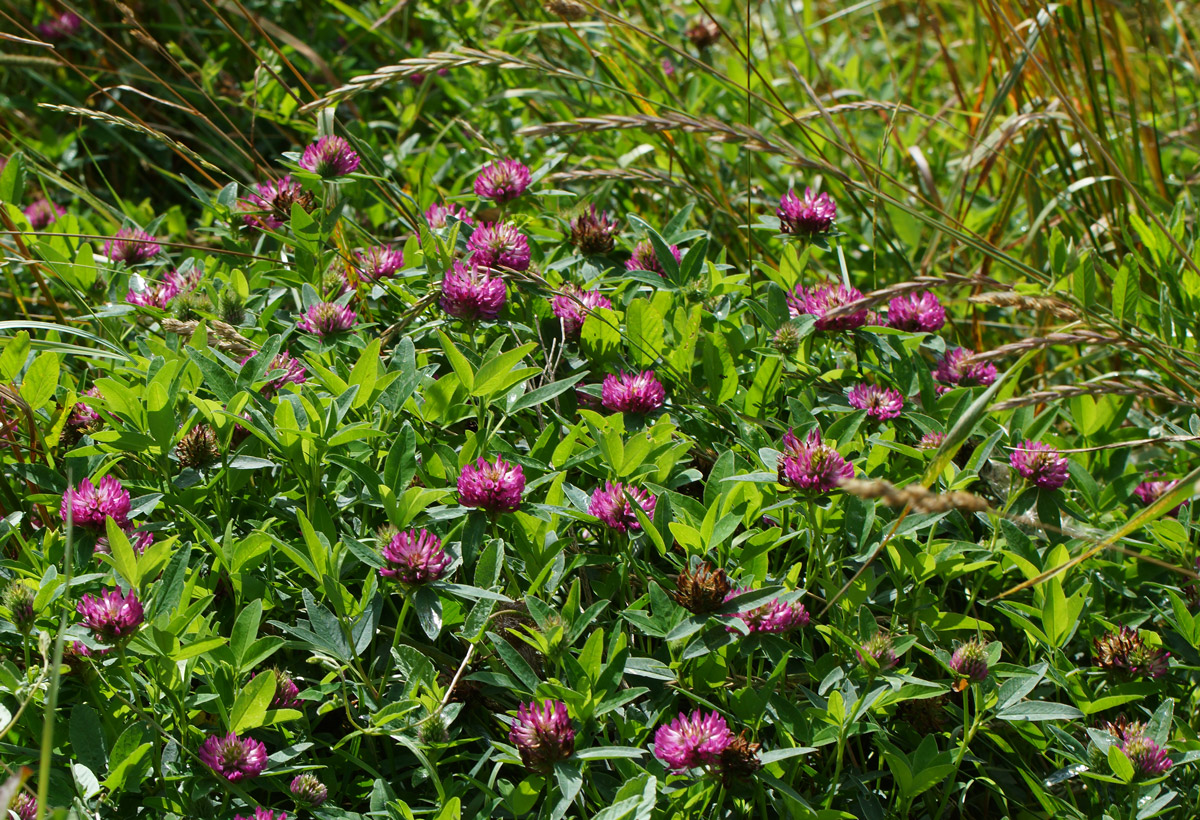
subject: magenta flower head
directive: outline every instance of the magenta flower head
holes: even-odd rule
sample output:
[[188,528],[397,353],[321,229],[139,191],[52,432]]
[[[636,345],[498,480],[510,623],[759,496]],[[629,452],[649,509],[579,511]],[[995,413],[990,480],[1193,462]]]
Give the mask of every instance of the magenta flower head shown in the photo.
[[525,192],[531,182],[531,173],[529,168],[517,160],[506,159],[493,162],[483,167],[474,183],[474,192],[479,197],[493,200],[499,204],[506,203],[515,199]]
[[[733,615],[742,621],[750,633],[772,633],[781,634],[807,625],[810,621],[810,616],[803,604],[798,601],[788,603],[776,598],[766,603]],[[728,601],[740,595],[753,591],[745,586],[731,591],[724,598]],[[731,632],[736,630],[732,627],[726,627]]]
[[256,807],[252,817],[248,817],[240,815],[235,815],[235,820],[286,820],[287,816],[286,813],[281,813],[277,818],[273,810],[268,810],[261,807]]
[[715,712],[706,714],[699,710],[695,710],[689,715],[680,714],[675,720],[658,728],[655,735],[654,754],[673,771],[682,772],[704,765],[718,764],[721,755],[734,739],[723,717]]
[[128,491],[124,489],[120,481],[111,475],[106,475],[100,481],[98,486],[94,485],[90,479],[83,479],[76,488],[69,488],[64,492],[60,509],[61,520],[66,521],[69,511],[74,525],[102,531],[106,528],[105,519],[111,517],[119,527],[126,528],[131,507],[131,500]]
[[134,265],[151,259],[160,252],[159,244],[154,236],[143,230],[135,228],[122,228],[104,243],[103,250],[104,255],[114,262],[122,262],[128,265]]
[[403,254],[401,250],[394,249],[388,245],[383,245],[356,252],[356,260],[360,277],[367,282],[373,282],[394,276],[403,266]]
[[256,184],[256,191],[248,193],[248,198],[239,202],[239,210],[250,212],[244,214],[243,219],[246,225],[253,228],[278,231],[290,218],[293,205],[298,204],[306,211],[310,211],[315,205],[312,195],[305,191],[299,182],[293,181],[289,175],[284,175],[280,179]]
[[1165,749],[1150,738],[1142,731],[1136,732],[1127,732],[1127,736],[1121,745],[1121,749],[1133,765],[1136,775],[1145,778],[1159,777],[1169,771],[1173,764],[1169,758]]
[[567,759],[574,752],[575,730],[565,704],[559,701],[545,700],[540,706],[535,702],[519,705],[517,715],[511,725],[509,740],[518,750],[523,764],[531,771],[544,774],[551,772],[555,763]]
[[833,229],[837,214],[836,204],[827,192],[814,196],[810,188],[806,188],[804,199],[799,198],[792,189],[781,198],[777,212],[782,233],[806,238],[826,234]]
[[838,311],[837,315],[829,316],[834,311],[863,299],[863,294],[855,288],[831,283],[809,290],[800,285],[786,298],[791,317],[806,315],[816,316],[815,329],[824,331],[837,330],[848,330],[864,326],[869,319],[866,308],[850,312]]
[[493,320],[498,316],[506,301],[506,286],[504,280],[498,276],[493,277],[491,269],[479,265],[455,261],[451,270],[446,272],[442,284],[442,293],[439,304],[448,315],[464,321],[474,321],[480,319]]
[[[81,396],[73,406],[67,422],[68,427],[80,429],[94,429],[102,423],[100,415],[89,405],[83,401]],[[83,394],[83,397],[102,398],[99,389],[95,385]]]
[[[288,384],[304,384],[307,380],[307,371],[304,365],[285,351],[281,351],[274,357],[265,376],[271,377],[262,390],[264,395],[271,397]],[[244,365],[257,354],[253,352],[241,360],[240,364]]]
[[518,510],[526,481],[521,466],[510,464],[498,455],[495,462],[488,462],[481,456],[474,465],[465,464],[456,483],[462,506],[480,508],[491,515]]
[[903,406],[903,398],[899,392],[890,388],[882,388],[876,385],[866,383],[862,383],[851,389],[848,394],[848,400],[851,406],[866,411],[868,416],[880,420],[886,420],[900,416]]
[[854,477],[853,467],[831,446],[822,441],[819,429],[814,429],[804,441],[800,441],[789,428],[783,439],[783,448],[777,465],[778,483],[815,495],[828,493],[835,489],[842,479]]
[[126,295],[126,302],[133,305],[165,309],[181,292],[194,289],[198,278],[184,278],[175,269],[166,272],[159,281],[150,283],[139,277],[131,277],[131,286]]
[[36,231],[42,230],[62,216],[66,215],[66,210],[53,202],[44,198],[39,198],[26,207],[23,212],[29,222],[32,229]]
[[511,223],[484,223],[476,228],[467,242],[471,264],[491,268],[502,268],[523,271],[529,268],[531,254],[527,238]]
[[612,309],[612,303],[608,298],[593,290],[584,290],[572,284],[563,286],[562,292],[551,299],[551,305],[554,316],[561,320],[565,338],[578,338],[589,313],[587,312],[603,308]]
[[270,705],[270,709],[297,709],[301,707],[302,703],[298,696],[300,690],[291,676],[285,671],[276,668],[272,670],[276,681],[276,690]]
[[946,437],[945,432],[936,431],[932,431],[923,435],[918,444],[918,448],[924,450],[936,450],[940,448]]
[[1010,464],[1019,474],[1040,488],[1051,490],[1059,489],[1066,483],[1068,476],[1068,461],[1054,448],[1044,443],[1027,440],[1022,445],[1018,446],[1010,456]]
[[15,813],[20,820],[35,820],[37,812],[38,804],[37,799],[33,796],[26,792],[22,791],[15,798],[9,808],[9,810]]
[[446,227],[448,223],[447,217],[454,217],[469,225],[474,225],[474,220],[463,206],[452,204],[447,205],[435,203],[424,212],[431,229],[438,229]]
[[73,12],[68,11],[46,19],[35,27],[37,32],[43,39],[51,41],[69,38],[77,34],[82,24],[81,18]]
[[[125,533],[135,554],[141,556],[154,541],[154,534],[147,530],[137,530],[125,529]],[[111,554],[111,546],[107,536],[102,536],[97,539],[93,549],[93,554]]]
[[423,584],[440,579],[450,563],[450,558],[443,549],[439,538],[425,529],[399,532],[380,550],[387,566],[379,569],[380,577],[393,579],[404,586]]
[[216,775],[231,782],[235,782],[259,776],[267,767],[267,754],[264,744],[252,738],[242,738],[235,733],[231,732],[224,736],[214,735],[208,737],[198,750],[198,756]]
[[321,302],[310,306],[303,317],[297,324],[298,329],[315,335],[322,338],[328,335],[333,335],[347,331],[353,326],[356,320],[356,313],[346,305],[340,305],[330,302]]
[[594,204],[570,221],[570,242],[586,255],[598,255],[610,253],[615,247],[614,236],[618,229],[617,223],[609,218],[607,212],[598,212]]
[[954,652],[949,663],[950,668],[954,673],[971,682],[981,682],[987,679],[989,671],[988,657],[986,647],[977,638],[959,646]]
[[933,332],[944,326],[946,319],[945,310],[933,292],[922,291],[903,295],[892,299],[889,304],[887,320],[890,327],[912,332]]
[[91,630],[96,641],[108,645],[119,645],[124,643],[138,630],[144,619],[143,607],[132,589],[124,596],[118,588],[102,590],[100,596],[84,595],[77,605],[77,612],[83,617],[83,625]]
[[315,775],[306,772],[299,775],[290,782],[290,791],[298,806],[305,808],[316,808],[325,803],[328,797],[328,788]]
[[[1171,480],[1154,480],[1160,477],[1162,473],[1146,473],[1146,481],[1140,482],[1133,492],[1142,502],[1146,506],[1151,505],[1161,497],[1176,488],[1179,484],[1179,479]],[[1177,514],[1182,506],[1186,505],[1190,502],[1186,500],[1171,511],[1172,515]]]
[[870,658],[881,672],[891,669],[897,664],[898,660],[891,637],[883,632],[877,632],[856,649],[856,654],[861,664],[870,667],[866,659]]
[[590,514],[597,517],[610,528],[622,533],[632,530],[640,530],[641,526],[627,495],[633,499],[649,518],[653,516],[656,504],[656,497],[645,490],[620,483],[606,482],[605,487],[595,489],[588,510]]
[[300,167],[326,178],[345,176],[357,170],[360,164],[360,158],[345,138],[337,136],[325,136],[306,147],[299,162]]
[[665,402],[665,391],[652,370],[639,373],[627,373],[620,371],[616,374],[607,375],[602,386],[602,406],[611,412],[645,414],[661,408]]
[[995,366],[989,363],[970,363],[965,361],[974,355],[974,351],[966,348],[956,348],[945,353],[938,361],[932,373],[934,379],[946,386],[937,388],[939,393],[947,392],[955,386],[987,386],[993,384],[998,375]]
[[[656,273],[665,278],[666,272],[657,257],[654,246],[649,240],[644,240],[635,246],[630,259],[625,264],[626,269],[632,271],[647,271]],[[682,259],[682,253],[677,245],[672,245],[668,248],[678,264]]]

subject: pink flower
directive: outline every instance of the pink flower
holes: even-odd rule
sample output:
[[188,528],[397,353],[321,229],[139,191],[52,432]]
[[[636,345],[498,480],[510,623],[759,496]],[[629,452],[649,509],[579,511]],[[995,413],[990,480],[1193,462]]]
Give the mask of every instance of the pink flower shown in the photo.
[[715,712],[706,714],[699,710],[695,710],[689,715],[679,714],[677,719],[658,728],[655,735],[654,754],[676,772],[682,772],[704,765],[717,764],[721,755],[734,739],[723,717]]
[[1040,488],[1051,490],[1059,489],[1066,483],[1068,476],[1068,461],[1055,448],[1043,443],[1026,440],[1022,445],[1018,446],[1010,456],[1010,464],[1018,473]]
[[447,205],[435,203],[424,212],[431,229],[438,229],[446,227],[448,223],[447,217],[452,216],[469,225],[474,225],[474,220],[463,206],[452,204]]
[[517,160],[504,159],[485,165],[474,182],[474,192],[479,197],[493,200],[500,204],[506,203],[515,199],[525,192],[531,182],[531,174],[529,168]]
[[787,297],[789,312],[792,317],[808,314],[816,317],[815,326],[816,330],[847,330],[861,327],[868,322],[868,312],[865,308],[851,312],[839,311],[838,315],[832,316],[827,315],[843,306],[852,305],[863,298],[863,294],[855,288],[843,285],[825,284],[809,291],[802,286],[797,286],[794,292]]
[[92,631],[94,639],[102,644],[117,645],[126,641],[137,631],[144,619],[143,607],[132,589],[124,596],[118,588],[103,590],[99,597],[84,595],[77,605],[77,612],[83,617],[83,625]]
[[289,789],[298,806],[314,808],[320,806],[328,799],[328,789],[315,775],[306,772],[299,775],[291,781]]
[[357,251],[356,258],[360,277],[367,282],[375,282],[382,279],[391,277],[403,267],[403,254],[401,250],[393,249],[389,244],[370,248],[364,251]]
[[511,725],[509,740],[517,749],[526,768],[532,771],[545,774],[551,772],[555,763],[567,759],[574,751],[575,731],[566,706],[562,701],[545,700],[540,706],[535,702],[519,704],[517,715]]
[[951,671],[972,682],[982,682],[988,677],[989,671],[988,657],[986,647],[976,638],[958,647],[953,654],[949,664]]
[[880,671],[885,671],[894,667],[898,662],[892,639],[889,635],[883,632],[876,632],[873,636],[859,646],[856,650],[856,654],[861,664],[868,666],[866,659],[871,658]]
[[38,804],[37,799],[25,791],[18,793],[9,808],[9,810],[15,813],[20,820],[35,820],[37,812]]
[[903,295],[892,299],[889,304],[887,320],[890,327],[912,332],[933,332],[944,326],[946,319],[945,310],[933,292],[922,291]]
[[502,512],[512,512],[519,508],[525,484],[522,466],[510,464],[498,455],[495,462],[491,463],[480,457],[475,464],[464,465],[457,483],[460,502],[463,506],[479,508],[493,515]]
[[851,406],[866,411],[868,416],[880,420],[885,420],[897,417],[901,414],[903,405],[903,398],[899,392],[890,388],[882,388],[876,385],[862,383],[851,389],[848,394],[848,400]]
[[611,412],[648,413],[663,407],[665,400],[665,390],[652,371],[645,371],[636,374],[621,372],[607,375],[602,385],[602,406]]
[[996,380],[997,372],[995,366],[989,363],[974,364],[963,361],[974,355],[974,351],[966,348],[956,348],[946,352],[938,361],[932,373],[934,379],[946,386],[937,388],[939,393],[946,393],[955,386],[989,386]]
[[244,212],[243,220],[246,225],[253,228],[276,231],[280,229],[290,217],[293,205],[298,204],[306,210],[310,210],[313,203],[311,195],[303,189],[299,182],[293,181],[289,175],[285,175],[276,180],[256,184],[254,192],[248,193],[247,199],[239,201],[238,209]]
[[810,237],[829,233],[833,228],[837,213],[836,204],[826,192],[814,197],[810,188],[806,188],[804,199],[799,198],[792,189],[782,197],[777,212],[781,225],[781,232],[785,234],[806,237]]
[[259,776],[267,767],[267,754],[264,744],[252,738],[243,738],[231,732],[225,736],[213,735],[208,737],[198,750],[199,759],[218,776],[231,782],[235,782]]
[[104,243],[103,250],[104,255],[114,262],[121,262],[132,265],[147,261],[157,255],[160,251],[159,244],[154,236],[140,229],[134,228],[122,228]]
[[23,211],[33,230],[38,231],[42,230],[62,216],[66,214],[66,209],[44,198],[39,198],[26,207]]
[[[270,704],[269,709],[299,709],[302,703],[298,697],[300,690],[290,675],[286,672],[274,667],[269,674],[274,675],[276,684],[275,693]],[[251,676],[252,680],[259,673],[255,673]]]
[[503,278],[491,276],[490,269],[475,264],[465,265],[459,261],[455,261],[452,269],[445,274],[442,284],[442,295],[439,303],[444,311],[452,317],[468,321],[480,319],[492,320],[498,316],[506,300],[506,286]]
[[779,483],[813,494],[825,494],[836,488],[842,479],[854,477],[853,467],[832,447],[822,442],[819,429],[814,429],[802,443],[790,429],[783,439],[783,448],[777,467]]
[[356,320],[356,313],[347,306],[329,302],[321,302],[310,306],[303,317],[297,324],[297,329],[314,334],[320,338],[344,332],[352,328]]
[[521,271],[528,270],[531,254],[527,239],[512,223],[485,223],[475,228],[467,243],[471,264],[491,268],[503,268]]
[[85,478],[76,488],[69,488],[64,492],[60,509],[60,514],[64,523],[70,513],[74,525],[104,531],[106,518],[111,517],[120,528],[127,526],[131,503],[130,495],[123,487],[120,481],[111,475],[105,475],[96,487],[90,480]]
[[253,817],[248,817],[240,815],[235,815],[235,820],[286,820],[287,816],[286,813],[282,813],[276,818],[274,812],[261,807],[256,807],[254,811]]
[[[101,423],[102,419],[94,409],[79,398],[74,405],[67,422],[68,426],[76,428],[90,428]],[[83,394],[84,397],[98,398],[102,397],[97,387],[94,386]]]
[[306,147],[299,162],[300,167],[326,178],[344,176],[357,170],[360,164],[360,158],[345,138],[338,136],[325,136]]
[[[1152,479],[1140,483],[1133,492],[1142,502],[1146,506],[1151,505],[1161,497],[1173,490],[1178,486],[1180,480],[1151,480],[1161,476],[1161,473],[1146,473],[1146,479]],[[1170,514],[1175,515],[1182,507],[1190,502],[1186,500],[1173,509]]]
[[632,530],[641,530],[641,525],[626,494],[633,499],[648,517],[653,517],[656,504],[656,497],[645,490],[620,483],[606,482],[605,487],[596,489],[592,496],[588,512],[597,517],[610,528],[622,533]]
[[404,531],[396,534],[382,550],[382,555],[388,566],[379,569],[379,574],[385,578],[391,578],[404,585],[417,585],[437,580],[441,577],[450,563],[450,558],[443,549],[439,538],[425,529]]
[[80,29],[82,22],[81,18],[73,12],[68,11],[46,19],[35,27],[36,31],[43,39],[51,41],[68,38],[76,34]]
[[1144,734],[1144,730],[1136,733],[1130,733],[1121,746],[1122,750],[1133,765],[1136,775],[1149,778],[1158,777],[1169,771],[1173,764],[1169,758],[1165,749]]
[[[751,634],[758,633],[785,633],[808,624],[810,620],[809,614],[801,602],[797,601],[786,603],[777,598],[751,609],[738,613],[735,617],[741,619]],[[730,591],[725,597],[725,602],[753,590],[743,587]],[[733,627],[726,627],[730,632],[735,631]]]
[[[307,371],[304,365],[285,351],[281,351],[276,355],[264,377],[272,377],[264,387],[262,393],[268,397],[272,396],[288,384],[304,384],[307,380]],[[253,352],[241,360],[240,364],[244,365],[257,354]]]
[[614,236],[618,229],[617,223],[609,219],[607,212],[597,212],[595,205],[590,205],[589,209],[570,221],[570,242],[586,255],[597,255],[610,253],[615,247]]
[[918,444],[918,448],[924,450],[936,450],[940,448],[946,437],[945,432],[935,431],[924,434]]
[[[636,244],[631,257],[626,263],[626,269],[632,271],[647,271],[656,273],[665,278],[666,272],[656,255],[655,249],[651,241],[646,240]],[[672,245],[668,248],[678,264],[682,260],[682,254],[678,246]]]
[[589,312],[602,308],[611,309],[612,305],[611,301],[597,291],[582,289],[570,283],[563,288],[562,292],[551,299],[552,312],[561,321],[565,338],[578,338]]
[[165,309],[181,292],[193,290],[198,282],[199,278],[199,271],[195,271],[187,277],[181,276],[175,269],[166,272],[158,283],[150,284],[140,281],[141,287],[137,289],[131,287],[126,296],[126,303],[139,306]]

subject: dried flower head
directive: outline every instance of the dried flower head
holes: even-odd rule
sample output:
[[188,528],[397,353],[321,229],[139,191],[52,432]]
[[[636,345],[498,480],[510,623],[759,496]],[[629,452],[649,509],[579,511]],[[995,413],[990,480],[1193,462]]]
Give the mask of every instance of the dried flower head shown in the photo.
[[388,245],[372,247],[356,253],[356,261],[360,278],[364,281],[370,283],[394,276],[403,266],[403,252]]
[[565,704],[559,701],[546,700],[540,705],[535,702],[519,704],[517,715],[511,725],[509,740],[517,749],[523,763],[530,771],[546,774],[552,771],[555,763],[567,759],[574,751],[575,730]]
[[320,302],[310,306],[297,324],[297,329],[313,334],[321,338],[350,330],[354,325],[357,317],[355,311],[347,306],[331,302]]
[[22,635],[29,635],[35,619],[34,605],[35,597],[33,590],[26,584],[20,581],[13,581],[5,588],[3,596],[3,605],[9,612],[9,617],[11,622]]
[[515,199],[525,192],[531,182],[531,173],[529,168],[517,160],[501,159],[484,166],[474,182],[474,192],[479,197],[493,200],[499,204],[506,203]]
[[893,668],[898,661],[891,636],[883,632],[876,632],[856,649],[856,654],[861,664],[870,667],[866,659],[870,658],[879,670],[887,670]]
[[438,537],[424,529],[418,530],[414,529],[396,533],[383,548],[381,554],[387,565],[378,570],[381,577],[392,579],[403,585],[419,585],[440,579],[450,563],[450,558],[445,552]]
[[448,315],[466,321],[474,321],[480,319],[493,320],[498,316],[506,301],[506,285],[502,278],[492,275],[492,271],[487,267],[455,261],[451,270],[446,272],[442,284],[442,293],[439,304]]
[[326,178],[333,178],[348,175],[357,170],[360,164],[360,158],[345,138],[338,136],[324,136],[306,147],[299,161],[300,167]]
[[1060,454],[1058,450],[1044,443],[1027,440],[1017,447],[1010,456],[1011,466],[1022,476],[1036,486],[1050,490],[1061,488],[1066,483],[1068,476],[1068,460]]
[[992,384],[998,375],[995,366],[989,363],[974,364],[963,361],[974,355],[972,350],[965,348],[956,348],[946,352],[938,361],[932,373],[934,379],[943,384],[938,389],[939,393],[944,393],[956,386],[987,386]]
[[121,262],[131,266],[151,259],[160,252],[159,244],[154,236],[143,230],[136,228],[122,228],[104,243],[103,250],[104,255],[114,262]]
[[715,712],[705,714],[700,710],[695,710],[686,716],[682,713],[673,721],[658,728],[655,735],[654,754],[674,771],[683,772],[700,766],[717,764],[722,754],[734,739],[723,717]]
[[490,223],[486,222],[476,227],[467,243],[471,264],[488,268],[502,268],[525,272],[529,268],[531,253],[526,236],[518,231],[512,223]]
[[865,383],[861,383],[848,391],[848,400],[851,406],[866,411],[868,416],[880,420],[885,420],[897,417],[901,414],[904,402],[903,398],[899,392],[891,388],[882,388],[876,385]]
[[220,452],[215,431],[210,425],[202,423],[194,426],[182,436],[175,448],[175,452],[181,467],[196,469],[206,466],[220,459]]
[[128,517],[131,507],[131,500],[128,491],[124,489],[120,481],[111,475],[105,475],[97,486],[89,479],[83,479],[76,488],[69,488],[64,492],[60,509],[60,514],[64,523],[70,513],[73,525],[101,531],[106,529],[106,519],[111,516],[119,527],[125,527],[128,523]]
[[615,246],[615,235],[618,230],[617,222],[609,219],[607,212],[598,212],[594,204],[570,221],[570,242],[585,255],[602,255],[612,252]]
[[38,198],[25,208],[23,212],[31,227],[35,231],[39,231],[56,221],[60,217],[66,215],[66,210],[52,201],[42,198]]
[[854,287],[829,283],[810,290],[800,285],[786,298],[790,316],[813,315],[816,319],[814,325],[817,330],[827,331],[852,329],[864,326],[868,319],[868,312],[865,308],[850,312],[838,311],[837,315],[829,315],[834,311],[863,299],[863,294]]
[[444,204],[434,203],[424,212],[431,229],[438,229],[446,227],[448,223],[448,217],[453,217],[469,225],[474,225],[474,220],[463,206],[454,204]]
[[[751,634],[760,633],[769,633],[782,634],[807,625],[810,621],[810,616],[803,604],[799,601],[787,602],[777,598],[747,610],[740,612],[733,616],[741,620]],[[727,601],[754,590],[746,587],[740,587],[729,592],[726,597]],[[733,627],[726,627],[731,633],[737,630]]]
[[279,179],[257,184],[254,191],[248,193],[247,199],[240,201],[238,207],[243,213],[243,221],[248,227],[266,230],[277,231],[290,220],[293,205],[298,205],[308,213],[317,206],[312,194],[304,190],[300,183],[291,179],[290,175],[284,175]]
[[124,643],[138,630],[144,619],[143,607],[136,594],[132,589],[124,596],[118,588],[102,590],[100,596],[84,595],[77,605],[77,612],[83,617],[83,625],[91,630],[96,641],[108,645],[119,645]]
[[665,402],[665,391],[652,370],[639,373],[626,373],[622,371],[607,375],[602,386],[602,406],[612,412],[644,414],[662,408]]
[[954,651],[949,664],[951,670],[958,675],[970,682],[981,682],[987,679],[989,670],[987,650],[984,644],[977,639],[973,639],[961,645]]
[[698,21],[685,32],[685,36],[697,49],[706,50],[716,43],[720,38],[721,33],[720,28],[716,21],[711,19],[703,19]]
[[564,336],[569,339],[577,338],[581,332],[589,311],[612,308],[612,302],[597,291],[582,289],[572,284],[566,284],[560,294],[551,298],[551,305],[554,316],[561,320]]
[[738,735],[733,736],[729,743],[721,753],[717,762],[717,770],[722,782],[728,786],[749,779],[762,767],[758,754],[762,745],[750,742],[744,731]]
[[797,196],[793,190],[789,190],[781,199],[777,214],[780,221],[781,233],[806,238],[827,234],[833,230],[837,214],[836,202],[825,192],[815,196],[810,188],[806,188],[803,199]]
[[607,482],[603,488],[598,487],[593,493],[589,507],[589,513],[599,518],[606,526],[621,533],[640,530],[641,526],[630,502],[631,497],[649,518],[653,516],[657,498],[652,494],[642,489],[620,483]]
[[[665,278],[667,272],[657,257],[654,245],[648,239],[635,245],[630,259],[625,262],[626,269],[632,271],[646,271],[655,273]],[[682,261],[682,253],[677,245],[670,245],[668,249],[678,264]]]
[[926,291],[921,291],[902,295],[892,299],[889,303],[887,322],[890,327],[912,332],[933,332],[944,326],[946,319],[945,310],[934,293]]
[[328,797],[328,789],[315,775],[306,772],[295,777],[290,783],[290,792],[299,808],[316,808],[325,803]]
[[1141,677],[1156,678],[1165,673],[1168,667],[1169,653],[1158,647],[1148,645],[1137,630],[1121,627],[1116,630],[1093,640],[1094,660],[1097,667],[1126,679],[1133,679]]
[[671,595],[678,604],[694,614],[700,615],[714,612],[722,606],[731,590],[731,586],[724,569],[719,568],[715,570],[707,562],[701,562],[691,569],[679,574],[676,584],[676,592]]
[[199,759],[218,776],[231,782],[235,782],[259,776],[267,767],[267,754],[264,744],[252,738],[243,738],[235,733],[231,732],[224,736],[216,735],[209,736],[198,750]]
[[508,463],[498,455],[493,463],[480,457],[475,464],[465,464],[456,484],[462,506],[479,508],[493,515],[503,512],[513,512],[519,508],[525,484],[522,466]]
[[811,431],[804,441],[799,440],[790,429],[783,438],[782,449],[777,465],[777,478],[780,484],[813,494],[826,494],[836,488],[841,480],[854,477],[853,467],[831,446],[822,442],[819,428]]

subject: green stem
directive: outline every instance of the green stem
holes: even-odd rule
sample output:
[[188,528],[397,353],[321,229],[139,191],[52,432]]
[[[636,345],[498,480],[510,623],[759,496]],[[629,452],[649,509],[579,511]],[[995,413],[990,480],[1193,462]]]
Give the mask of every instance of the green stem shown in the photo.
[[378,690],[381,697],[386,692],[388,676],[390,675],[392,659],[397,650],[400,636],[403,632],[408,612],[411,606],[410,595],[404,594],[401,607],[397,616],[397,620],[390,651],[384,662],[383,673]]
[[[984,711],[981,701],[982,696],[976,685],[972,684],[964,697],[963,708],[963,716],[964,734],[954,761],[952,771],[945,781],[947,785],[934,820],[943,817],[948,806],[953,785],[959,771],[969,745],[981,725]],[[975,700],[975,715],[973,720],[969,720],[971,700]]]
[[[63,606],[53,648],[50,679],[45,701],[42,737],[39,761],[39,776],[35,820],[41,820],[46,814],[49,791],[55,719],[56,715],[64,641],[67,627],[68,608]],[[64,561],[65,565],[63,589],[70,589],[73,573],[74,562],[73,517],[69,508],[65,531]],[[73,481],[73,475],[68,477],[69,483]]]

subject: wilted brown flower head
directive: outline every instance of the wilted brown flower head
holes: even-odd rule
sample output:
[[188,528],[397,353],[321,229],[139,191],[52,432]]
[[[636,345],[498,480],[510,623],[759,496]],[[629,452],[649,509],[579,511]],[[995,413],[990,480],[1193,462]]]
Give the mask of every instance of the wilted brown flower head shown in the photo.
[[1167,671],[1169,654],[1160,648],[1148,645],[1137,631],[1126,627],[1121,627],[1117,630],[1093,641],[1095,663],[1100,668],[1127,679],[1142,677],[1156,678]]
[[182,437],[176,446],[175,450],[181,467],[188,468],[199,468],[220,459],[220,454],[214,430],[208,424],[197,424]]
[[672,596],[676,602],[693,614],[705,614],[718,610],[723,604],[726,596],[732,588],[724,569],[715,569],[707,563],[702,562],[691,569],[680,574],[677,579],[677,590]]
[[686,31],[686,36],[696,48],[703,50],[708,48],[715,44],[720,37],[720,28],[716,21],[709,19],[699,21]]
[[727,785],[733,782],[747,780],[761,768],[761,763],[758,757],[760,744],[751,742],[747,739],[744,731],[740,735],[735,736],[726,748],[721,752],[718,763],[718,767],[722,781]]

